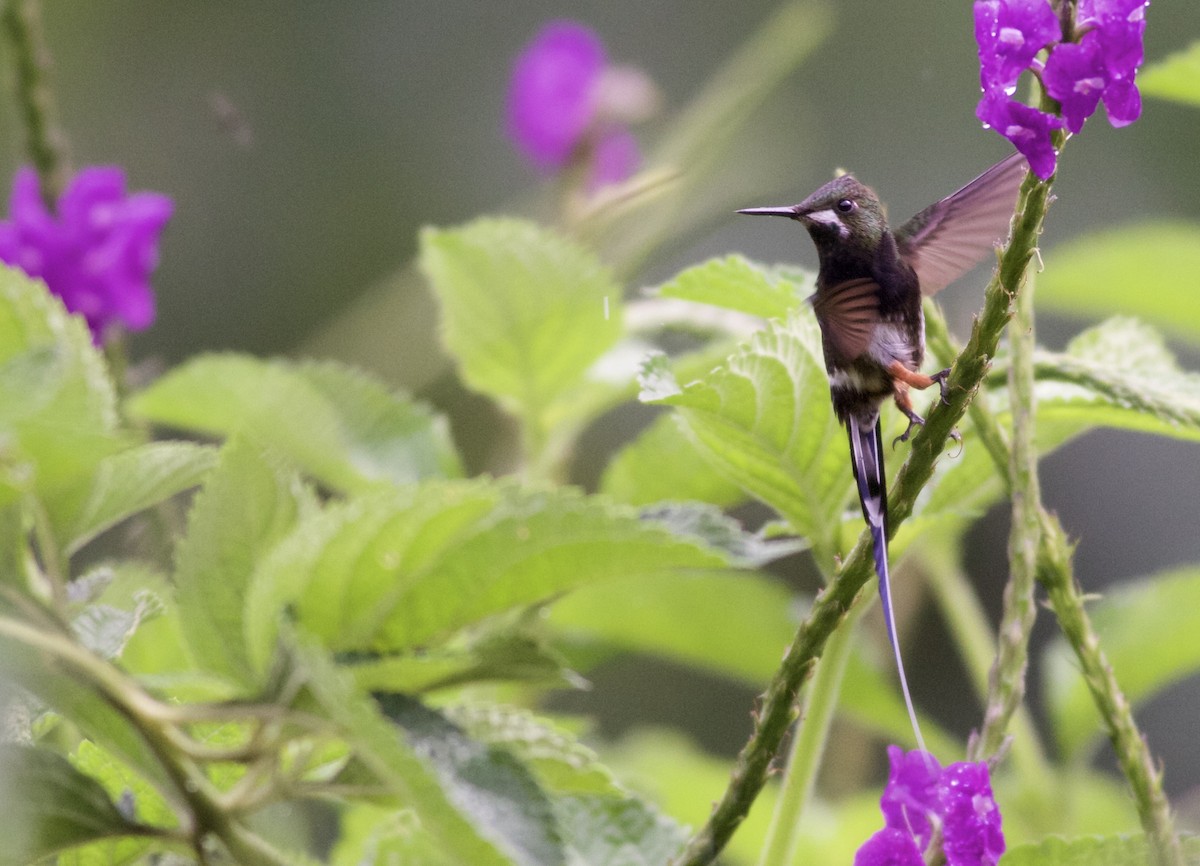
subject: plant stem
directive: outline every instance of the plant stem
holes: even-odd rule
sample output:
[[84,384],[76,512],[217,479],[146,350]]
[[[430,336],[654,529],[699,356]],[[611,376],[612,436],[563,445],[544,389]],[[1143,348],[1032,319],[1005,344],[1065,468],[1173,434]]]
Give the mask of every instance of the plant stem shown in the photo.
[[800,817],[810,798],[822,760],[846,667],[851,654],[858,623],[869,608],[868,604],[859,604],[841,627],[829,638],[820,663],[806,691],[800,714],[801,723],[796,730],[786,772],[760,861],[760,866],[787,866],[792,863],[799,836]]
[[1132,791],[1142,826],[1150,840],[1158,866],[1186,866],[1174,827],[1169,804],[1162,787],[1162,775],[1133,718],[1130,704],[1122,692],[1084,608],[1083,594],[1075,582],[1071,565],[1072,546],[1057,519],[1043,510],[1040,515],[1042,540],[1038,561],[1037,578],[1047,590],[1051,606],[1064,633],[1076,654],[1086,683],[1106,725],[1119,763]]
[[[976,691],[981,701],[986,702],[988,698],[988,673],[996,654],[996,645],[991,635],[991,627],[977,597],[959,566],[960,555],[957,539],[945,532],[932,534],[923,540],[920,555],[930,587],[957,646],[962,654]],[[1048,798],[1053,791],[1053,778],[1032,719],[1024,705],[1018,707],[1010,723],[1014,735],[1011,752],[1018,773],[1030,791],[1044,792]]]
[[[835,577],[817,599],[797,633],[764,696],[754,732],[737,757],[727,789],[705,825],[691,838],[676,866],[700,866],[714,860],[743,819],[765,781],[770,764],[795,714],[794,704],[799,687],[810,677],[829,637],[839,625],[874,572],[870,533],[864,530]],[[969,341],[951,369],[947,403],[935,405],[926,422],[912,438],[910,455],[898,474],[890,497],[889,524],[894,532],[911,514],[915,500],[932,476],[936,460],[986,374],[1010,315],[1011,295],[1003,286],[1016,285],[1033,255],[1046,210],[1049,185],[1029,175],[1022,186],[1011,238],[1001,256],[998,271],[986,287],[984,308],[973,327]]]
[[997,653],[989,675],[988,697],[981,728],[968,746],[968,760],[979,761],[995,756],[1004,741],[1011,719],[1024,700],[1029,638],[1036,618],[1035,579],[1040,533],[1041,496],[1037,465],[1038,454],[1035,439],[1036,400],[1034,393],[1033,355],[1035,347],[1033,311],[1033,280],[1023,273],[1005,288],[1014,296],[1014,318],[1008,333],[1012,361],[1009,370],[1009,388],[1012,411],[1012,434],[1008,473],[1012,520],[1008,548],[1010,574],[1005,587],[1003,613],[999,629]]
[[24,124],[26,136],[25,148],[38,174],[42,197],[52,212],[55,208],[58,197],[66,185],[68,166],[66,139],[57,124],[55,104],[47,73],[51,63],[44,41],[38,0],[7,0],[2,13],[3,27],[12,51],[16,97]]
[[0,615],[0,635],[54,656],[81,685],[94,691],[133,725],[156,756],[173,786],[175,798],[186,804],[192,823],[193,844],[201,851],[204,837],[210,834],[219,839],[236,862],[253,866],[286,866],[287,860],[220,807],[220,799],[202,770],[175,749],[172,738],[153,712],[146,712],[158,703],[112,665],[89,652],[65,634]]

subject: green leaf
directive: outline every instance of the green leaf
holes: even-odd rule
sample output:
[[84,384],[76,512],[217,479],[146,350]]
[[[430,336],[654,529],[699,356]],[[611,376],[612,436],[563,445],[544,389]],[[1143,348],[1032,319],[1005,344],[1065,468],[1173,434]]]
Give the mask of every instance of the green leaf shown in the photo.
[[649,805],[636,798],[619,798],[584,794],[557,798],[554,805],[568,850],[568,863],[572,866],[609,866],[613,864],[627,864],[631,866],[650,866],[669,862],[680,853],[687,838],[684,829]]
[[265,554],[295,526],[300,508],[300,485],[292,475],[271,464],[258,450],[243,440],[234,439],[221,450],[220,461],[196,497],[189,516],[186,536],[178,546],[175,580],[180,609],[187,612],[180,621],[194,661],[198,667],[243,685],[255,681],[243,631],[245,600],[250,577]]
[[1138,74],[1138,87],[1143,94],[1193,105],[1200,106],[1200,41],[1194,41],[1190,46],[1142,69]]
[[[1089,613],[1105,654],[1127,698],[1135,704],[1200,669],[1200,569],[1189,567],[1122,584],[1089,605]],[[1067,754],[1080,759],[1087,748],[1095,744],[1102,731],[1097,713],[1072,651],[1062,637],[1057,639],[1046,649],[1046,699],[1058,742]]]
[[[1077,335],[1062,354],[1039,351],[1036,356],[1038,419],[1036,436],[1039,453],[1044,456],[1088,430],[1101,426],[1193,440],[1200,439],[1200,375],[1181,370],[1157,331],[1134,319],[1115,316]],[[962,453],[941,461],[916,520],[904,526],[893,541],[893,550],[901,550],[932,519],[973,518],[999,497],[1003,489],[990,456],[975,437],[972,427],[965,427]],[[987,389],[975,398],[985,400],[1001,426],[1007,427],[1009,415],[1007,389]],[[1113,357],[1122,359],[1120,366],[1112,364]]]
[[679,428],[679,419],[672,414],[663,414],[632,442],[621,449],[609,464],[601,478],[600,491],[624,502],[639,505],[668,500],[689,500],[707,502],[723,507],[731,507],[745,500],[745,493],[734,483],[716,471],[700,454]]
[[333,663],[311,639],[296,637],[292,642],[294,656],[307,677],[307,686],[318,707],[341,728],[358,762],[395,796],[399,804],[415,811],[421,827],[433,837],[436,849],[444,853],[449,862],[485,866],[512,866],[514,861],[500,851],[490,838],[453,804],[436,776],[396,727],[383,716],[375,702],[355,689],[349,677],[337,670]]
[[627,650],[652,653],[757,685],[765,684],[795,632],[800,612],[796,601],[779,581],[751,573],[728,572],[703,574],[663,574],[652,580],[623,579],[582,588],[558,600],[548,614],[552,625],[570,635],[574,639],[600,640]]
[[545,409],[579,382],[589,366],[616,342],[621,332],[621,290],[610,273],[591,252],[548,230],[526,221],[484,218],[455,229],[423,229],[419,262],[441,304],[445,344],[460,364],[463,379],[471,388],[495,398],[533,427],[541,428]]
[[1123,226],[1082,237],[1052,250],[1046,256],[1047,268],[1038,278],[1037,301],[1039,308],[1078,316],[1097,317],[1118,313],[1141,318],[1175,337],[1200,345],[1200,307],[1194,303],[1195,275],[1200,272],[1200,225],[1181,222],[1159,222]]
[[258,573],[247,605],[250,637],[258,664],[269,660],[279,610],[294,599],[295,614],[304,626],[337,650],[395,651],[425,645],[491,615],[542,600],[582,585],[623,576],[648,577],[665,572],[722,567],[726,556],[689,539],[676,537],[657,523],[641,520],[632,509],[569,490],[526,490],[509,483],[469,482],[433,482],[337,506],[301,524]]
[[99,465],[87,497],[58,535],[69,553],[73,553],[101,532],[126,518],[198,484],[216,462],[216,452],[213,448],[182,442],[159,442],[136,447],[105,458]]
[[472,821],[477,831],[519,866],[539,866],[563,863],[564,857],[549,800],[529,771],[508,752],[477,742],[438,713],[405,696],[393,694],[376,696],[384,714],[402,728],[410,746],[433,770],[450,800],[460,812]]
[[[163,828],[178,827],[178,819],[162,796],[142,777],[89,741],[83,740],[72,757],[72,762],[79,771],[97,780],[111,799],[122,804],[121,808],[140,824]],[[155,844],[150,839],[127,836],[99,841],[72,849],[59,856],[57,866],[117,866],[134,863]]]
[[579,684],[578,677],[568,670],[561,655],[531,629],[515,628],[506,623],[481,635],[472,635],[468,641],[453,641],[451,646],[418,649],[410,653],[373,656],[347,664],[360,688],[369,691],[390,691],[417,694],[482,682],[520,682],[550,686],[571,686]]
[[658,402],[678,407],[692,441],[718,470],[782,514],[801,535],[828,551],[843,508],[850,493],[852,481],[846,466],[844,435],[832,410],[818,327],[810,311],[802,310],[792,313],[785,323],[771,322],[717,369],[672,395],[659,364],[652,368]]
[[490,746],[503,748],[534,772],[544,788],[555,793],[623,795],[623,791],[593,751],[579,742],[574,736],[552,722],[523,709],[492,704],[466,703],[448,706],[444,711],[448,719],[465,730],[474,739]]
[[61,755],[42,749],[0,743],[0,801],[4,806],[0,811],[0,864],[23,866],[73,846],[99,839],[127,834],[136,829],[121,814],[96,781],[78,771]]
[[[998,866],[1153,866],[1155,861],[1144,837],[1140,834],[1128,836],[1096,836],[1067,839],[1052,837],[1036,843],[1017,846],[1006,852]],[[1182,845],[1187,863],[1200,863],[1200,838],[1183,838]]]
[[720,259],[713,259],[685,270],[657,290],[661,296],[693,301],[762,317],[783,319],[815,290],[815,275],[797,269],[771,268],[750,261],[735,253]]
[[405,396],[396,394],[368,375],[330,362],[295,363],[281,360],[262,360],[245,355],[221,354],[198,357],[167,374],[128,402],[132,414],[161,425],[224,436],[241,433],[274,450],[323,483],[339,490],[360,490],[382,480],[400,484],[461,473],[461,467],[451,445],[444,420]]
[[102,360],[82,319],[67,314],[60,301],[48,293],[42,283],[32,281],[18,271],[0,265],[0,431],[6,443],[5,475],[18,490],[31,489],[40,499],[55,527],[61,524],[60,514],[73,510],[84,495],[96,463],[119,447],[115,392]]

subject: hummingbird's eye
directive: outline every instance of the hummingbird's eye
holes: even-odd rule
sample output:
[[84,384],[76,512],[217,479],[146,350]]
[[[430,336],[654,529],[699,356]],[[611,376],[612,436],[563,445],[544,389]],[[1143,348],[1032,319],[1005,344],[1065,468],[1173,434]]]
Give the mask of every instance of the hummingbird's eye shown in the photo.
[[839,212],[848,214],[856,208],[856,203],[850,199],[841,199],[836,204],[836,208]]

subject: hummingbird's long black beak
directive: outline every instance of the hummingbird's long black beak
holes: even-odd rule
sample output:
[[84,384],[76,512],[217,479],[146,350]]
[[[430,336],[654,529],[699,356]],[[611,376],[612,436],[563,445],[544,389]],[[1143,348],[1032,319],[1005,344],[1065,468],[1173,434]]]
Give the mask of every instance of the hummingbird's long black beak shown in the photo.
[[750,215],[767,215],[794,218],[799,217],[798,206],[794,206],[778,207],[750,208],[738,210],[736,213]]

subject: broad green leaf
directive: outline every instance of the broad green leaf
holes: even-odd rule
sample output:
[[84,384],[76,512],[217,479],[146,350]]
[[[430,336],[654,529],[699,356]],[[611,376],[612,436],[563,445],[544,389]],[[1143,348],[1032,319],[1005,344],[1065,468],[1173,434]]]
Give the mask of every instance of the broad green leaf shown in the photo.
[[359,490],[381,480],[400,484],[461,473],[443,419],[405,396],[396,394],[368,375],[331,362],[296,363],[234,354],[200,356],[176,369],[130,400],[129,410],[140,418],[162,425],[222,436],[242,433],[293,461],[299,468],[325,484],[340,490]]
[[460,862],[438,846],[431,833],[422,827],[417,817],[410,811],[357,802],[342,810],[338,835],[329,860],[330,866],[374,866],[378,864],[393,864],[403,866],[460,866]]
[[[1038,352],[1036,362],[1038,378],[1035,388],[1038,406],[1036,439],[1039,451],[1043,456],[1090,429],[1104,427],[1151,433],[1189,440],[1200,440],[1200,375],[1181,370],[1158,332],[1135,319],[1116,316],[1080,333],[1062,353]],[[990,457],[969,425],[963,427],[964,443],[960,453],[942,458],[914,524],[903,527],[892,545],[899,550],[930,520],[954,515],[964,519],[978,515],[1002,494],[1003,485]],[[975,399],[986,401],[1003,429],[1009,427],[1008,394],[1003,387],[982,391]],[[1112,358],[1123,359],[1119,367],[1112,363]]]
[[621,332],[621,290],[610,273],[592,253],[549,230],[520,220],[485,218],[455,229],[425,228],[421,234],[419,263],[441,303],[444,341],[459,363],[463,378],[470,387],[496,399],[528,423],[541,428],[546,408],[580,382],[589,366],[616,342]]
[[[82,734],[114,754],[156,782],[166,782],[161,763],[147,744],[141,733],[128,718],[95,690],[83,687],[59,660],[78,650],[74,638],[63,632],[56,621],[25,621],[14,617],[0,600],[0,681],[21,687],[33,697],[38,710],[48,710],[77,727]],[[113,676],[121,676],[114,669]]]
[[440,714],[403,695],[377,695],[377,701],[385,715],[402,728],[410,747],[431,767],[453,805],[474,824],[477,832],[490,841],[517,865],[524,866],[546,866],[563,863],[564,855],[548,798],[528,769],[505,750],[488,746],[475,740]]
[[737,254],[720,259],[713,259],[685,270],[658,289],[660,296],[699,302],[768,319],[773,318],[783,319],[815,290],[815,275],[793,269],[769,268],[752,262]]
[[181,611],[187,611],[180,621],[196,667],[244,685],[254,682],[243,630],[247,589],[252,573],[266,553],[292,529],[298,519],[301,498],[299,481],[290,473],[275,466],[247,441],[234,439],[221,450],[220,461],[193,502],[185,537],[178,546],[175,581]]
[[62,756],[44,749],[0,743],[0,840],[0,865],[23,866],[76,845],[129,833],[133,827],[108,797],[98,782],[78,771]]
[[431,482],[409,489],[343,504],[298,525],[290,538],[258,571],[247,607],[250,641],[259,665],[269,660],[279,611],[292,600],[298,621],[337,650],[395,651],[425,645],[491,615],[547,599],[563,591],[607,579],[722,567],[726,556],[691,539],[675,536],[657,522],[640,519],[633,509],[569,490],[526,490],[509,483],[469,482]]
[[730,507],[744,501],[745,492],[706,462],[679,428],[679,419],[669,413],[664,413],[633,441],[621,449],[606,468],[600,483],[601,491],[619,500],[637,505],[669,500],[691,500],[711,503],[723,507]]
[[583,745],[571,734],[547,719],[538,717],[523,709],[492,704],[465,703],[448,706],[444,711],[449,720],[462,727],[472,738],[488,745],[505,749],[533,771],[545,789],[557,794],[565,793],[619,795],[624,793],[593,750]]
[[751,494],[778,510],[801,536],[828,550],[853,484],[846,465],[844,435],[832,410],[818,327],[810,311],[802,310],[792,313],[785,322],[771,322],[724,363],[699,381],[683,384],[674,395],[660,363],[651,367],[650,401],[678,407],[692,441],[712,465]]
[[521,682],[551,686],[578,685],[577,677],[567,669],[563,658],[544,639],[506,623],[479,636],[473,636],[461,646],[455,640],[450,647],[418,648],[413,652],[369,657],[346,665],[359,687],[367,691],[390,691],[417,694],[482,682]]
[[[1053,837],[1041,841],[1012,848],[1001,858],[999,866],[1153,866],[1155,860],[1143,835],[1125,836],[1091,836],[1068,839]],[[1192,837],[1181,840],[1186,863],[1200,863],[1200,838]]]
[[[86,740],[81,742],[72,757],[72,762],[77,769],[100,783],[109,797],[120,804],[125,814],[143,825],[170,828],[178,826],[178,819],[163,797],[147,781],[91,742]],[[58,856],[58,866],[118,866],[134,863],[155,844],[148,838],[124,837],[105,840],[74,848]]]
[[67,314],[60,301],[49,294],[42,283],[30,280],[21,273],[0,264],[0,432],[6,442],[5,474],[18,489],[33,489],[56,526],[58,514],[71,511],[85,495],[87,482],[97,462],[119,448],[115,392],[102,359],[81,319]]
[[1137,85],[1143,94],[1193,105],[1200,106],[1200,41],[1194,41],[1188,48],[1170,55],[1162,60],[1148,65],[1138,73]]
[[[1089,606],[1089,614],[1100,641],[1100,645],[1127,698],[1136,705],[1168,685],[1200,670],[1200,569],[1190,567],[1119,585]],[[1101,723],[1073,653],[1062,637],[1057,639],[1046,649],[1046,697],[1058,742],[1068,755],[1077,758],[1102,735]]]
[[61,531],[59,537],[69,553],[73,553],[101,532],[125,518],[198,484],[204,476],[216,463],[215,449],[186,442],[160,442],[139,446],[110,456],[101,461],[92,480],[89,494]]
[[357,690],[348,676],[336,669],[335,665],[311,639],[298,637],[291,641],[297,662],[306,674],[308,689],[320,710],[341,728],[357,761],[395,797],[399,805],[415,811],[421,827],[433,837],[437,849],[444,853],[448,862],[486,866],[511,866],[515,862],[507,856],[465,815],[455,806],[439,780],[403,734],[381,714],[379,707],[371,698]]
[[601,640],[627,650],[652,653],[761,686],[767,681],[793,636],[801,614],[797,601],[779,581],[751,573],[726,572],[703,574],[663,574],[652,580],[624,579],[583,587],[557,601],[550,611],[549,622],[575,639]]
[[1046,252],[1046,271],[1038,276],[1037,301],[1040,308],[1082,317],[1100,317],[1117,313],[1141,318],[1175,337],[1200,345],[1200,307],[1194,303],[1196,276],[1200,271],[1200,225],[1181,222],[1160,222],[1128,225],[1082,237]]
[[568,854],[566,862],[571,866],[610,866],[614,864],[628,864],[632,866],[648,866],[670,862],[680,853],[687,838],[686,831],[647,803],[632,797],[621,798],[588,794],[557,797],[554,804]]

